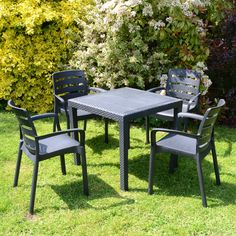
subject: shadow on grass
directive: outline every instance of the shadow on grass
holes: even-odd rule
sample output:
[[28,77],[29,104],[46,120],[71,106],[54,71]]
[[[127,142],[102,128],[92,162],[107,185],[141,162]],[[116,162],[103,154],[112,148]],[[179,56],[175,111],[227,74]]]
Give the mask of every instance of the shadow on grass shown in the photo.
[[[84,196],[82,189],[82,181],[69,183],[61,186],[57,185],[52,185],[51,187],[60,197],[67,205],[69,209],[91,208],[100,210],[104,210],[115,207],[134,203],[134,200],[132,199],[120,196],[113,188],[101,179],[95,175],[88,175],[89,183],[89,196]],[[107,197],[107,201],[103,202],[97,202],[99,199],[103,199]]]
[[[116,138],[115,139],[113,135],[109,135],[108,138],[108,144],[104,142],[104,135],[98,135],[98,136],[88,139],[85,141],[87,146],[89,146],[95,153],[102,154],[102,151],[108,149],[115,149],[119,148],[119,137]],[[140,145],[134,145],[134,143],[142,142],[143,141],[139,139],[134,137],[131,137],[130,142],[130,149],[140,148]]]
[[88,139],[86,139],[86,145],[90,147],[95,153],[102,154],[102,151],[108,149],[114,149],[119,148],[119,141],[118,139],[113,137],[112,135],[108,135],[108,144],[104,142],[104,135],[98,135],[98,136]]
[[[169,166],[169,154],[160,154],[156,158],[155,164],[154,183],[154,194],[160,194],[170,196],[190,196],[201,199],[199,188],[198,178],[197,173],[197,168],[194,160],[186,158],[179,158],[179,166],[175,173],[169,174],[168,170]],[[232,175],[231,173],[223,172],[220,168],[221,180],[221,185],[217,186],[215,183],[215,177],[213,164],[207,160],[211,157],[209,156],[203,160],[203,169],[205,188],[207,198],[209,207],[220,206],[224,205],[235,204],[236,200],[236,184],[227,183],[223,181],[223,176],[228,175]],[[130,188],[130,191],[141,191],[147,192],[148,184],[149,155],[141,155],[132,160],[129,161],[129,174],[134,175],[140,179],[147,181],[147,188],[143,189]]]

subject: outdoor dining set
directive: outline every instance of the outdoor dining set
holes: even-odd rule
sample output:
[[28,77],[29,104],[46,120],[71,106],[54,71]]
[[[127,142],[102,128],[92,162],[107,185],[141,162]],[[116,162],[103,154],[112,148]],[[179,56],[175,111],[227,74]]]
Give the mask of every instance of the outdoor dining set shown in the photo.
[[[153,194],[154,161],[157,153],[170,153],[169,171],[173,173],[178,166],[178,156],[186,156],[192,158],[196,163],[199,184],[203,207],[207,207],[207,203],[204,185],[202,166],[202,159],[211,152],[213,159],[213,163],[216,179],[216,184],[220,185],[220,178],[214,140],[214,125],[221,108],[226,102],[221,98],[216,105],[207,109],[203,115],[198,114],[198,102],[200,94],[200,83],[201,77],[199,73],[193,70],[181,69],[170,69],[168,73],[168,77],[165,87],[159,87],[150,89],[146,91],[128,87],[106,90],[99,88],[89,87],[88,82],[83,71],[79,70],[69,70],[56,72],[52,75],[54,96],[54,113],[49,113],[31,116],[28,111],[23,108],[16,106],[12,100],[9,100],[8,104],[12,109],[18,119],[20,128],[20,137],[14,182],[14,187],[17,186],[20,169],[22,151],[33,161],[34,165],[29,211],[30,215],[34,213],[34,208],[39,162],[53,157],[60,156],[62,175],[66,174],[65,158],[64,155],[68,153],[74,153],[74,161],[76,165],[81,165],[82,169],[83,185],[83,191],[85,195],[89,194],[85,148],[86,138],[86,123],[88,119],[99,117],[104,117],[105,144],[109,142],[109,119],[118,122],[119,128],[120,174],[120,189],[128,192],[128,153],[130,145],[130,125],[135,119],[145,117],[146,143],[150,145],[149,175],[148,186],[148,193]],[[49,117],[53,118],[53,132],[49,134],[38,135],[34,123],[35,120],[43,119]],[[159,119],[167,120],[172,122],[172,129],[162,128],[155,128],[149,131],[149,116],[155,116]],[[188,128],[189,120],[196,120],[200,122],[196,133],[190,132]],[[61,130],[58,113],[66,114],[67,130]],[[157,141],[156,132],[163,132],[167,134]],[[83,130],[78,128],[78,121],[83,120],[84,124]],[[165,89],[165,96],[159,93]]]

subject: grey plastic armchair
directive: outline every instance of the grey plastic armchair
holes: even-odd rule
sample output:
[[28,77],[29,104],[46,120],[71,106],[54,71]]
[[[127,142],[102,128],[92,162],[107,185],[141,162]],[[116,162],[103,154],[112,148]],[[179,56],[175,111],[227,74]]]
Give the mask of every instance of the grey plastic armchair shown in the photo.
[[[34,165],[31,192],[29,211],[30,215],[34,213],[34,207],[36,190],[39,162],[43,161],[56,156],[60,156],[62,174],[65,175],[66,173],[65,160],[64,155],[68,153],[76,153],[81,155],[82,163],[83,187],[83,191],[85,195],[88,195],[88,187],[87,172],[85,151],[84,142],[85,136],[83,130],[79,129],[73,129],[61,131],[59,122],[57,114],[53,113],[41,114],[43,115],[30,116],[27,110],[18,107],[14,104],[12,100],[8,100],[8,104],[12,109],[16,116],[18,120],[20,129],[20,139],[14,181],[13,185],[15,188],[18,184],[18,180],[20,169],[22,155],[22,151],[33,161]],[[46,118],[50,118],[48,117],[54,118],[54,121],[58,130],[59,131],[39,136],[38,135],[34,123],[34,121]],[[80,136],[80,142],[73,139],[68,135],[73,132],[79,132]]]
[[[161,128],[153,129],[151,133],[151,150],[149,168],[149,180],[148,193],[151,194],[153,193],[153,182],[154,168],[155,154],[165,152],[170,153],[176,155],[186,156],[191,158],[196,161],[197,166],[197,170],[199,182],[200,191],[202,199],[202,205],[207,208],[207,202],[205,192],[203,176],[201,163],[204,157],[211,151],[212,153],[214,167],[216,179],[216,184],[220,186],[220,179],[216,153],[214,139],[214,125],[218,115],[221,108],[225,103],[225,102],[222,98],[218,103],[216,107],[209,108],[205,113],[204,116],[188,113],[179,113],[178,115],[179,119],[193,119],[200,120],[200,123],[197,134],[192,134],[178,130],[164,129]],[[168,134],[157,142],[156,141],[156,132],[160,131]]]
[[[53,81],[54,97],[54,112],[58,114],[58,113],[62,112],[66,114],[67,122],[67,128],[70,128],[70,123],[68,107],[68,99],[74,98],[82,96],[88,95],[90,91],[97,92],[105,92],[106,90],[99,88],[89,87],[87,81],[85,77],[84,71],[80,70],[64,70],[66,71],[61,71],[53,73],[52,77]],[[84,130],[86,130],[87,119],[98,117],[97,115],[81,110],[77,110],[77,120],[84,120]],[[109,120],[105,119],[105,142],[108,143],[108,121]]]
[[[166,87],[157,87],[147,90],[150,92],[155,92],[163,90],[167,91],[166,92],[166,96],[174,97],[183,100],[182,112],[193,112],[197,110],[198,100],[200,94],[199,90],[200,84],[200,78],[201,78],[200,74],[195,71],[186,69],[170,69],[168,73],[167,84],[166,82]],[[174,121],[174,113],[173,109],[160,112],[156,113],[155,115],[157,118],[169,121]],[[149,143],[149,117],[146,117],[145,121],[146,131],[146,143]]]

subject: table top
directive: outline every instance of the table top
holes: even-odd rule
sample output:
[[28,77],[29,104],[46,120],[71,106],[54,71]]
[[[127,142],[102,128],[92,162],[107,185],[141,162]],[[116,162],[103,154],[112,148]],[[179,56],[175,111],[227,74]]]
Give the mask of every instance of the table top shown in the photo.
[[145,116],[160,111],[173,108],[182,104],[182,100],[178,99],[172,97],[164,96],[146,91],[141,90],[127,87],[115,89],[100,93],[93,94],[76,98],[70,99],[68,101],[68,105],[71,107],[84,110],[89,112],[109,118],[114,119],[119,119],[125,117],[130,117],[135,118],[135,116]]

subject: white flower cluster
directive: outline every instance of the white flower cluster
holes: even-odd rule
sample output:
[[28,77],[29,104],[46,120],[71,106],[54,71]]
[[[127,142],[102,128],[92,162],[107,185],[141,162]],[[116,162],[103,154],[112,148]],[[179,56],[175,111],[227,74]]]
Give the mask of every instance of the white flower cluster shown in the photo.
[[180,7],[182,9],[187,11],[188,10],[192,7],[204,7],[208,5],[210,5],[210,0],[185,0],[184,2],[179,0],[167,0],[160,2],[161,7],[162,6],[173,7]]
[[193,69],[197,71],[197,72],[201,74],[201,83],[203,88],[202,89],[201,94],[204,95],[206,94],[208,90],[212,83],[212,82],[209,78],[209,76],[205,74],[205,71],[208,69],[206,65],[202,62],[198,62],[194,68]]
[[142,4],[142,0],[129,0],[125,2],[126,7],[127,6],[134,7]]
[[142,28],[138,25],[135,25],[130,23],[129,22],[128,27],[130,33],[134,33],[140,30]]
[[135,11],[131,11],[130,14],[133,18],[134,17],[136,16],[136,12]]
[[161,30],[159,29],[165,27],[166,24],[161,20],[157,21],[154,20],[154,19],[150,21],[149,20],[149,25],[155,29],[156,30]]
[[205,31],[204,26],[203,20],[202,19],[198,19],[197,22],[198,28],[197,26],[197,31],[200,32],[204,32]]
[[173,19],[172,17],[167,17],[166,20],[166,22],[171,23],[172,23]]
[[[101,6],[101,11],[104,12],[110,12],[112,14],[124,14],[129,9],[127,8],[132,8],[142,4],[143,3],[142,0],[129,0],[124,2],[117,0],[111,0],[105,3]],[[132,14],[134,14],[133,12]]]
[[202,8],[203,8],[210,4],[210,0],[204,0],[206,1],[200,0],[187,0],[183,3],[179,0],[167,0],[160,3],[160,5],[170,7],[179,7],[182,11],[184,15],[190,18],[194,16],[192,9],[201,7]]
[[195,67],[196,70],[199,71],[197,70],[204,71],[208,70],[207,66],[203,63],[205,62],[198,62]]
[[180,6],[182,10],[184,15],[190,18],[193,16],[193,13],[190,9],[190,4],[189,6],[188,2],[183,3],[185,4],[181,4],[181,6]]
[[121,15],[125,14],[127,10],[127,6],[123,5],[125,4],[119,3],[118,3],[111,12],[111,14],[117,15]]
[[114,23],[111,27],[111,31],[113,32],[117,32],[120,28],[122,26],[123,22],[121,19],[118,19],[117,22]]
[[[135,17],[136,17],[137,12],[133,8],[139,5],[143,5],[143,0],[130,0],[126,1],[114,0],[110,0],[103,4],[98,4],[98,2],[97,1],[98,11],[99,11],[105,15],[103,19],[103,24],[104,24],[110,27],[111,31],[111,32],[115,33],[115,32],[119,31],[125,20],[126,19],[131,19]],[[151,16],[153,15],[153,11],[151,5],[147,4],[143,9],[143,14],[146,16]],[[132,32],[139,30],[131,25],[129,25],[129,31]]]
[[153,14],[153,10],[151,4],[147,4],[143,9],[142,14],[145,16],[152,16]]
[[202,91],[202,95],[205,95],[207,92],[209,88],[212,84],[212,82],[207,75],[204,75],[202,78],[202,83],[205,89],[206,90]]
[[166,74],[162,74],[159,80],[160,80],[160,86],[162,87],[166,87],[167,79],[168,79],[168,75]]
[[[100,9],[101,9],[102,13],[103,12],[109,9],[114,8],[117,3],[118,2],[114,0],[110,0],[112,1],[109,1],[103,4]],[[98,2],[97,5],[98,7]]]
[[208,5],[208,1],[204,1],[204,2],[200,0],[188,0],[189,3],[190,1],[190,5],[191,4],[195,7],[205,7],[206,5],[207,3]]

